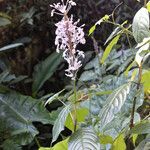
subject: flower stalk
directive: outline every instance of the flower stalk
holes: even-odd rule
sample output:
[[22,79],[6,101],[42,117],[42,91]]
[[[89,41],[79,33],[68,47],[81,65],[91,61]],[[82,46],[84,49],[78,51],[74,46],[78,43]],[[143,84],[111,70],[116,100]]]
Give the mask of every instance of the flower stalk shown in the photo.
[[69,77],[73,80],[74,80],[74,105],[73,103],[74,109],[74,114],[73,119],[74,127],[74,131],[76,131],[77,125],[77,110],[76,106],[77,98],[76,79],[76,77],[78,70],[82,65],[81,59],[85,57],[84,52],[77,49],[78,44],[85,44],[85,42],[86,42],[84,37],[83,26],[85,25],[77,26],[80,20],[78,19],[75,23],[73,20],[73,16],[72,14],[69,18],[68,13],[72,7],[73,6],[77,5],[76,4],[73,0],[67,0],[65,3],[64,0],[61,0],[61,3],[50,5],[53,9],[51,12],[51,16],[53,16],[55,14],[62,16],[62,20],[55,24],[55,25],[57,28],[55,34],[56,34],[55,43],[56,47],[57,45],[56,52],[64,51],[63,52],[63,58],[67,61],[68,65],[68,69],[65,70],[65,75]]

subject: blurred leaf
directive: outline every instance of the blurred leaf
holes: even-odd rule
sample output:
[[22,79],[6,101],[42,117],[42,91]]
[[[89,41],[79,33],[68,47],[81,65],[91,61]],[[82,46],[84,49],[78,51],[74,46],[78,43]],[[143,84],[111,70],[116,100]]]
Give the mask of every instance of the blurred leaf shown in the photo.
[[24,45],[21,43],[16,43],[14,44],[10,44],[1,48],[0,47],[0,52],[3,51],[9,50],[15,48],[22,46]]
[[147,9],[143,7],[136,13],[136,15],[134,17],[132,26],[133,34],[134,37],[136,42],[139,43],[141,43],[142,42],[144,38],[149,37],[150,37],[149,24],[149,14]]
[[[84,121],[86,116],[88,115],[89,111],[87,108],[81,108],[76,110],[76,113],[77,117],[76,115],[77,119],[77,123],[85,122]],[[74,125],[71,117],[70,114],[69,114],[66,120],[65,125],[66,127],[72,131],[74,131]],[[71,113],[73,117],[75,113],[75,112],[73,110]],[[77,130],[79,126],[77,124]]]
[[129,84],[125,84],[115,90],[114,91],[107,99],[105,104],[99,114],[101,127],[102,128],[107,124],[112,121],[116,113],[117,114],[119,112],[125,101],[128,93],[129,93],[131,83],[127,83]]
[[142,121],[134,126],[131,130],[130,132],[134,134],[145,134],[150,133],[150,120],[146,120],[148,121]]
[[135,149],[136,150],[149,150],[150,148],[150,134],[148,134],[145,139],[141,142],[139,144]]
[[5,26],[11,24],[11,21],[9,19],[0,17],[0,27],[3,26]]
[[82,149],[80,150],[85,150],[90,148],[92,150],[100,150],[100,147],[99,140],[96,134],[93,130],[94,129],[88,128],[83,128],[78,130],[70,137],[68,146],[68,150],[77,150]]
[[53,136],[52,143],[56,141],[61,131],[64,130],[65,122],[68,115],[70,113],[71,105],[68,105],[64,107],[58,116],[54,124],[52,132]]
[[15,141],[11,140],[5,140],[2,145],[3,149],[4,150],[11,150],[9,149],[14,150],[22,150],[21,146],[15,143]]
[[41,88],[45,81],[49,79],[53,74],[56,70],[58,66],[62,60],[62,58],[61,54],[55,53],[55,52],[47,58],[46,59],[35,66],[33,76],[33,82],[32,89],[33,95],[35,95],[37,91]]
[[114,45],[117,44],[118,41],[120,37],[120,35],[117,35],[117,36],[113,38],[113,39],[106,48],[102,57],[101,62],[103,64],[109,55]]
[[123,135],[122,134],[118,136],[115,140],[112,146],[112,150],[126,150],[126,146]]

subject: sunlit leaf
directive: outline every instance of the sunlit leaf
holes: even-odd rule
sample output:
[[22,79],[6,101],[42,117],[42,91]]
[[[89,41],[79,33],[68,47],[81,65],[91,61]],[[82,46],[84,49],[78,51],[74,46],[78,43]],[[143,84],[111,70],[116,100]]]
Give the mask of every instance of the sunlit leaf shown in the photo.
[[115,140],[112,146],[112,150],[126,150],[126,146],[123,135],[122,134],[118,136]]
[[91,27],[89,31],[89,35],[90,35],[95,31],[96,27],[96,25],[95,25]]
[[103,64],[109,55],[114,45],[117,44],[118,41],[120,37],[120,35],[117,35],[117,36],[113,38],[113,39],[106,48],[102,57],[101,62]]
[[[84,121],[86,116],[88,115],[89,111],[87,108],[81,108],[76,110],[76,113],[77,117],[76,115],[77,119],[77,123],[83,122]],[[72,131],[74,131],[74,124],[70,115],[69,114],[66,120],[65,126]],[[71,113],[73,117],[75,113],[75,112],[73,110]],[[77,124],[77,128],[78,130],[78,126]]]
[[100,143],[103,144],[112,144],[113,142],[113,138],[112,137],[108,135],[101,134],[99,135],[100,141]]
[[68,150],[68,139],[64,140],[60,142],[59,142],[55,145],[53,146],[55,147],[49,148],[44,147],[46,148],[43,147],[40,147],[39,150]]
[[144,86],[144,91],[146,91],[150,90],[150,71],[145,72],[142,76],[142,82]]

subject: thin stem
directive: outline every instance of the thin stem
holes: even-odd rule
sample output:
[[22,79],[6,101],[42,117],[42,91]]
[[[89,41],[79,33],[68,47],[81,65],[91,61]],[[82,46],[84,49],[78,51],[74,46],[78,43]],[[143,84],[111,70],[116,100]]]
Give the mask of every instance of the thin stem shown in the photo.
[[[136,103],[137,97],[135,96],[133,101],[133,105],[131,115],[130,125],[130,129],[134,127],[134,116]],[[140,86],[142,74],[142,65],[140,65],[139,68],[138,78],[137,91],[140,89]]]
[[116,6],[112,13],[112,19],[114,24],[115,22],[114,16],[115,12],[118,8],[119,7],[124,3],[122,1],[120,4]]
[[39,149],[41,146],[36,136],[34,138],[36,143]]
[[76,78],[74,81],[74,133],[76,131],[77,125],[77,108],[76,107],[77,95],[76,82]]
[[147,0],[144,0],[144,6],[146,9]]
[[126,33],[127,40],[129,44],[130,49],[132,49],[132,47],[129,37],[128,33]]

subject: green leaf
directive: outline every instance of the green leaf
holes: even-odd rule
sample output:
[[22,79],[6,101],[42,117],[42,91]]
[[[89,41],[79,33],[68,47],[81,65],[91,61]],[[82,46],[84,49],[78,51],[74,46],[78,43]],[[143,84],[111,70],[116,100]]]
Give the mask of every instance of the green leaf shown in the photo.
[[113,39],[106,48],[102,57],[101,62],[103,64],[109,55],[114,45],[117,44],[118,41],[120,37],[120,35],[117,35],[117,36],[113,38]]
[[113,142],[113,138],[112,137],[108,135],[101,134],[99,135],[100,141],[100,143],[103,144],[112,144]]
[[16,43],[14,44],[10,44],[1,48],[0,47],[0,52],[3,51],[9,50],[15,48],[22,46],[24,45],[21,43]]
[[96,28],[96,25],[95,25],[91,27],[89,31],[89,34],[87,35],[91,35],[95,30]]
[[60,142],[55,145],[53,146],[55,147],[50,148],[46,148],[42,147],[38,149],[41,150],[68,150],[68,137],[67,139]]
[[77,150],[82,149],[80,150],[85,150],[90,148],[92,150],[100,150],[100,146],[99,139],[96,134],[93,130],[92,128],[83,128],[78,130],[70,137],[68,145],[68,150]]
[[[76,115],[77,119],[77,123],[83,122],[84,121],[86,116],[88,115],[89,111],[87,108],[81,108],[76,110],[76,113],[77,117]],[[66,120],[65,126],[72,131],[74,131],[74,125],[71,117],[70,114],[69,114]],[[73,110],[71,113],[73,117],[75,113],[75,112]],[[77,124],[77,130],[79,126]]]
[[51,103],[58,98],[60,94],[64,91],[64,89],[59,92],[50,97],[46,102],[45,105],[46,107],[46,105]]
[[129,71],[133,66],[134,65],[137,63],[134,61],[132,62],[131,62],[127,68],[124,73],[126,77],[127,76],[128,76]]
[[55,53],[54,53],[51,55],[43,61],[35,66],[34,72],[33,75],[33,82],[32,89],[33,95],[35,95],[37,91],[41,88],[45,81],[49,79],[53,74],[56,70],[58,66],[62,60],[61,57],[62,57],[61,54]]
[[130,132],[134,134],[145,134],[150,133],[150,120],[146,120],[148,121],[143,121],[137,124],[132,128]]
[[14,150],[21,150],[22,149],[21,146],[16,143],[14,142],[16,141],[10,140],[5,140],[2,145],[3,149],[4,150],[11,150],[9,149]]
[[141,43],[143,40],[145,38],[150,36],[149,25],[149,14],[147,9],[143,7],[136,13],[136,14],[133,20],[132,28],[133,32],[133,37],[134,35],[135,40],[137,43]]
[[112,146],[112,150],[126,150],[126,146],[123,135],[122,134],[118,136],[115,140]]
[[56,141],[61,131],[64,130],[64,127],[66,119],[69,113],[70,113],[71,105],[68,105],[64,107],[58,116],[54,124],[52,132],[53,137],[52,142],[52,143]]
[[121,30],[120,27],[116,27],[114,30],[107,39],[104,45],[105,45],[113,38],[120,33]]
[[15,138],[15,142],[20,145],[24,145],[28,144],[33,140],[34,136],[38,134],[38,133],[37,129],[33,126],[32,122],[36,122],[49,123],[53,124],[54,122],[54,118],[51,118],[48,112],[44,107],[43,102],[42,104],[39,100],[33,99],[33,98],[29,96],[25,96],[15,92],[11,91],[2,91],[5,93],[0,93],[0,118],[4,120],[3,122],[6,121],[6,126],[12,130],[10,130],[11,134],[11,138],[12,136],[14,140]]
[[106,102],[104,106],[101,110],[99,114],[101,127],[102,128],[107,124],[112,121],[116,113],[117,114],[119,112],[125,101],[128,93],[129,93],[131,83],[126,83],[128,84],[125,84],[115,90],[114,91],[106,100]]
[[107,21],[109,18],[108,14],[107,16],[106,14],[105,16],[95,23],[95,25],[94,25],[90,28],[88,36],[89,35],[90,35],[95,31],[96,27],[96,25],[100,25],[103,21]]

